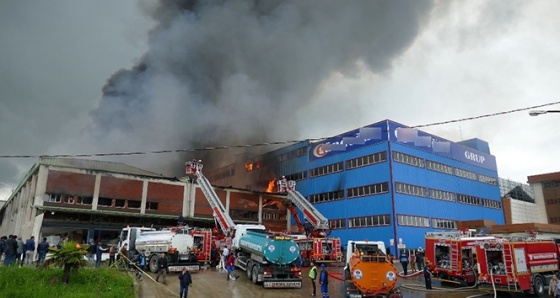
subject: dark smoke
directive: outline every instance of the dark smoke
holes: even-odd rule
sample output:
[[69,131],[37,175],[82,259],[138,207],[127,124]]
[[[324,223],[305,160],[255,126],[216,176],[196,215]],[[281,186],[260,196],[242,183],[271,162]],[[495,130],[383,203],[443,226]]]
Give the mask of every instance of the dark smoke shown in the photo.
[[[308,104],[322,82],[335,73],[356,78],[364,68],[375,73],[388,73],[393,61],[410,46],[431,11],[432,1],[413,0],[405,1],[299,1],[179,1],[163,0],[148,13],[158,22],[150,36],[149,50],[133,69],[118,71],[107,81],[99,107],[91,113],[93,120],[92,134],[114,150],[158,150],[297,139],[298,130],[304,119],[293,119],[293,112]],[[160,156],[151,166],[158,164],[163,174],[167,166],[181,171],[179,160],[186,157],[173,157],[165,164]],[[352,99],[340,98],[350,104]],[[326,116],[323,125],[329,125]]]

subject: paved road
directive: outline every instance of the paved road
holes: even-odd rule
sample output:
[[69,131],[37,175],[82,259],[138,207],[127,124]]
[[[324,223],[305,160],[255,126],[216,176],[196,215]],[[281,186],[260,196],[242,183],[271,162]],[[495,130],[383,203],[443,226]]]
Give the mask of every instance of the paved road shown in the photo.
[[[193,285],[189,291],[189,297],[259,298],[292,298],[309,297],[312,291],[312,287],[307,277],[308,269],[304,267],[303,274],[303,287],[300,289],[266,289],[259,285],[252,284],[247,278],[244,272],[238,271],[240,279],[227,281],[225,273],[217,271],[213,269],[201,270],[200,272],[192,274],[193,280]],[[416,277],[412,278],[399,278],[399,284],[401,287],[404,298],[462,298],[485,294],[477,290],[461,291],[444,287],[439,290],[428,292],[424,289],[424,281],[422,277]],[[142,288],[140,295],[141,298],[152,298],[177,297],[179,292],[179,285],[178,274],[169,274],[167,280],[168,285],[157,284],[145,276],[141,282]],[[341,274],[341,268],[328,268],[334,278],[330,278],[329,290],[331,298],[341,298],[345,297],[345,290],[344,283],[336,279]],[[317,286],[317,297],[321,296],[319,288]],[[155,274],[150,273],[154,278]]]

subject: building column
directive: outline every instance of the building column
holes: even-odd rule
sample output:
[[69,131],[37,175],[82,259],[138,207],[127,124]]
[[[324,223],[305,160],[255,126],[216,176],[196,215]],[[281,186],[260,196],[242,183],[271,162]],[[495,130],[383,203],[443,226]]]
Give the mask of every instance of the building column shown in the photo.
[[149,182],[145,180],[143,181],[142,198],[141,205],[141,209],[140,213],[143,214],[145,214],[146,208],[147,199],[148,185]]
[[230,192],[231,192],[230,190],[226,190],[226,204],[225,208],[227,213],[229,214],[230,200]]
[[97,210],[98,208],[98,204],[100,189],[101,176],[100,174],[96,174],[95,182],[94,187],[93,197],[92,202],[92,210]]
[[263,211],[262,213],[263,204],[263,200],[262,195],[259,195],[259,200],[258,217],[258,223],[261,224],[262,224],[263,220],[262,222],[262,217]]
[[190,185],[189,190],[190,188],[190,208],[189,215],[192,217],[194,217],[195,213],[196,193],[196,189],[197,187],[195,183],[194,185],[194,181],[191,180],[188,184]]

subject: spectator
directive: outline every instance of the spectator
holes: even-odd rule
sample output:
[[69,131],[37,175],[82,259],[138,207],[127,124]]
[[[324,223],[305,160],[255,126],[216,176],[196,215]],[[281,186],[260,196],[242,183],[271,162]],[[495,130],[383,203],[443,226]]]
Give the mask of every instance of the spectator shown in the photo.
[[401,254],[400,258],[400,262],[402,266],[403,270],[403,273],[405,276],[408,275],[407,267],[408,267],[409,260],[408,253],[405,251],[404,250]]
[[25,245],[22,240],[22,237],[18,237],[16,241],[17,243],[16,262],[17,265],[23,266],[25,257],[24,251],[25,253]]
[[143,248],[142,252],[135,257],[136,265],[137,265],[138,271],[136,275],[139,279],[141,282],[142,280],[142,273],[145,269],[146,261],[145,251]]
[[87,252],[89,253],[88,257],[88,261],[89,261],[92,266],[94,262],[94,258],[97,250],[97,246],[96,246],[94,241],[92,240],[94,239],[90,239],[89,242],[90,246],[88,247]]
[[49,244],[46,237],[43,237],[43,241],[38,244],[37,249],[38,256],[37,265],[41,265],[44,261],[49,250]]
[[321,270],[320,280],[322,297],[325,298],[330,298],[328,288],[328,272],[325,268],[325,264],[321,264],[322,272]]
[[5,242],[4,253],[5,255],[4,266],[8,266],[12,265],[15,261],[15,256],[17,248],[17,243],[13,240],[13,235],[9,235]]
[[182,274],[181,272],[179,276],[180,284],[180,298],[187,298],[188,294],[188,290],[189,286],[192,286],[192,280],[190,272],[185,268],[183,268]]
[[30,239],[27,240],[25,246],[25,260],[25,265],[28,266],[32,265],[34,257],[35,250],[36,248],[34,238],[34,236],[31,236]]
[[112,244],[110,248],[109,249],[109,262],[108,266],[110,267],[115,261],[116,248],[116,244]]
[[119,258],[122,258],[124,260],[125,268],[129,269],[128,268],[129,264],[128,259],[128,244],[127,246],[126,242],[120,250],[120,254]]
[[7,238],[6,236],[2,236],[1,238],[0,236],[0,259],[1,261],[4,254],[5,244]]
[[157,263],[158,267],[158,271],[156,277],[156,282],[158,282],[160,276],[163,275],[163,284],[167,285],[166,280],[166,276],[169,271],[167,261],[164,253],[161,253],[161,255]]
[[96,246],[96,266],[97,268],[100,266],[102,258],[102,255],[104,251],[107,251],[107,249],[102,247],[101,243],[99,240]]

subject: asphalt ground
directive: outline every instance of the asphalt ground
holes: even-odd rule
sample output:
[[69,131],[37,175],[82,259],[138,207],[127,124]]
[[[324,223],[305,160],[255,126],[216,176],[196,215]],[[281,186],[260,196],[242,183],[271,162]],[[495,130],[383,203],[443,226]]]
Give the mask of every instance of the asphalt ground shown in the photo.
[[[312,292],[312,286],[308,277],[309,268],[302,268],[303,281],[302,289],[267,289],[260,285],[254,285],[246,276],[245,272],[237,269],[238,280],[226,280],[226,273],[213,269],[203,269],[199,272],[192,274],[193,284],[189,289],[189,297],[259,298],[282,298],[309,297]],[[440,298],[493,297],[493,295],[473,289],[458,289],[454,287],[440,285],[436,282],[432,283],[434,290],[429,291],[425,289],[424,278],[419,274],[405,278],[399,278],[398,285],[404,298]],[[159,283],[148,277],[156,278],[154,273],[148,273],[149,277],[145,275],[142,281],[136,279],[140,286],[139,298],[148,298],[177,297],[179,293],[179,284],[178,273],[170,273],[167,277],[167,285],[163,285],[161,277]],[[332,298],[346,297],[345,282],[340,280],[342,276],[342,267],[330,267],[329,292]],[[317,286],[317,297],[321,297],[319,284]],[[507,297],[502,294],[498,297]]]

